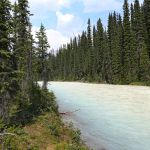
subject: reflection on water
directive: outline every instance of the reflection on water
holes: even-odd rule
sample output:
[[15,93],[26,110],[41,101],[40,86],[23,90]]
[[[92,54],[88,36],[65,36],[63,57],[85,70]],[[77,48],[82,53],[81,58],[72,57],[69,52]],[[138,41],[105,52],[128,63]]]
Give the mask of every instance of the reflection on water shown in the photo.
[[104,147],[108,150],[150,150],[150,87],[125,86],[106,85],[98,84],[91,84],[71,82],[51,82],[48,87],[55,93],[61,111],[71,111],[75,110],[80,109],[80,110],[64,119],[66,119],[73,122],[75,126],[81,130],[83,136],[83,140],[87,142],[87,144],[96,150],[98,150]]

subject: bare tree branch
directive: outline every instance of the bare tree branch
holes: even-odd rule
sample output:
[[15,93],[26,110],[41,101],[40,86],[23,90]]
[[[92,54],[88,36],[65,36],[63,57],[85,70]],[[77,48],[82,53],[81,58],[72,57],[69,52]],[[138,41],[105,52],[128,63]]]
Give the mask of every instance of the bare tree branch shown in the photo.
[[59,114],[61,115],[70,115],[80,110],[80,109],[77,110],[69,112],[63,112]]

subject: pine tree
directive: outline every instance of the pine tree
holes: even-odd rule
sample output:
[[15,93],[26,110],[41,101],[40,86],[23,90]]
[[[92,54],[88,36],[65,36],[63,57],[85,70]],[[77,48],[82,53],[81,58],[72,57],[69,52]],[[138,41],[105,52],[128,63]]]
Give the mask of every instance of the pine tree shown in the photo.
[[135,27],[136,29],[135,20],[134,6],[135,5],[131,4],[131,42],[132,40],[131,45],[131,49],[132,63],[131,61],[132,65],[131,72],[132,76],[131,77],[131,81],[134,82],[138,81],[138,75],[137,77],[138,72],[137,74],[138,70],[138,63],[137,54],[136,43],[137,45],[136,40],[136,36]]
[[46,34],[46,31],[43,25],[41,25],[39,32],[36,33],[36,37],[38,41],[37,42],[37,51],[38,63],[38,67],[40,68],[38,68],[40,76],[40,80],[41,78],[43,82],[42,88],[44,89],[47,89],[48,76],[47,73],[47,62],[48,52],[48,48],[50,48]]
[[95,51],[96,56],[96,60],[97,74],[99,79],[97,80],[102,81],[104,79],[103,74],[103,63],[104,47],[104,36],[103,38],[104,31],[102,23],[100,17],[97,22],[97,30],[96,37],[96,41],[95,46],[96,44],[95,48],[96,46],[96,53]]
[[113,79],[112,78],[113,74],[112,69],[112,47],[113,39],[112,41],[113,35],[113,18],[112,14],[109,14],[108,21],[108,28],[107,32],[108,38],[108,44],[109,50],[108,48],[109,52],[107,53],[107,57],[110,57],[108,58],[109,62],[109,71],[108,69],[109,75],[109,83],[113,83]]
[[120,37],[119,33],[120,34],[121,34],[119,30],[120,30],[119,27],[117,19],[118,21],[118,17],[115,12],[112,15],[111,21],[108,21],[111,23],[109,27],[111,26],[111,28],[110,32],[107,32],[112,35],[109,35],[110,39],[110,44],[109,42],[110,46],[111,58],[111,63],[112,67],[111,65],[112,71],[111,70],[112,75],[112,83],[120,83],[121,81],[121,50],[119,46],[120,46],[120,43],[119,43],[121,39],[119,39]]
[[144,19],[146,20],[144,20],[146,27],[146,40],[147,48],[149,55],[149,59],[150,57],[150,0],[144,0],[143,8],[144,14]]
[[33,75],[34,77],[33,72],[33,56],[35,52],[33,51],[35,50],[33,45],[34,43],[33,35],[31,34],[32,30],[32,27],[30,23],[29,30],[28,38],[28,42],[27,49],[28,47],[27,54],[27,77],[28,85],[32,85],[33,83]]
[[98,70],[97,72],[98,68],[97,70],[98,64],[98,54],[97,41],[97,31],[95,26],[93,26],[93,46],[94,58],[93,62],[94,61],[93,63],[93,67],[94,79],[97,79],[98,77],[98,72],[97,74]]
[[117,30],[118,44],[119,54],[118,54],[120,59],[119,68],[119,73],[118,71],[119,75],[118,77],[121,79],[119,81],[122,85],[123,81],[123,72],[124,58],[124,35],[123,24],[122,19],[120,14],[119,13],[117,20]]
[[137,72],[138,80],[140,81],[142,80],[143,82],[145,78],[146,81],[146,79],[149,75],[149,64],[148,53],[146,47],[144,36],[144,30],[143,26],[144,27],[142,23],[142,14],[139,2],[138,0],[135,0],[134,9],[134,28],[136,43],[137,60],[138,68]]
[[94,54],[92,46],[92,39],[91,26],[91,22],[89,18],[88,20],[87,35],[87,46],[88,50],[87,48],[88,52],[87,60],[88,66],[88,77],[89,79],[93,77],[93,68],[92,70],[93,66]]
[[13,12],[12,23],[12,32],[13,36],[12,41],[13,57],[14,55],[13,59],[14,69],[18,70],[16,69],[18,69],[17,66],[17,61],[18,63],[17,59],[18,60],[16,52],[17,38],[18,38],[17,35],[17,26],[18,22],[17,18],[18,12],[18,7],[16,2],[15,2],[12,8],[13,8]]
[[11,103],[12,104],[14,96],[15,96],[15,86],[14,86],[16,81],[15,79],[16,75],[12,65],[13,64],[12,60],[11,43],[11,33],[12,29],[11,22],[11,17],[10,10],[11,12],[10,2],[7,0],[1,0],[0,3],[0,119],[2,119],[7,122],[10,108]]
[[125,0],[124,3],[123,9],[124,11],[123,21],[124,33],[124,61],[123,70],[124,78],[123,76],[124,80],[123,78],[124,81],[122,81],[126,84],[130,83],[131,81],[131,75],[132,77],[131,72],[132,67],[131,60],[131,35],[130,20],[129,5],[127,0]]
[[87,38],[86,33],[87,32],[83,31],[81,37],[81,48],[83,53],[82,54],[83,59],[82,57],[83,61],[82,67],[83,73],[82,78],[84,79],[86,77],[87,73],[87,63],[86,65],[87,61],[86,62],[87,58],[87,53],[88,55],[87,50]]
[[78,72],[79,76],[79,80],[82,80],[83,76],[84,78],[84,73],[83,69],[84,65],[84,61],[85,55],[84,56],[85,52],[83,45],[83,32],[81,36],[79,34],[78,39],[78,54],[79,64],[78,68],[79,68]]
[[108,84],[112,83],[112,79],[111,70],[112,70],[111,65],[111,56],[110,58],[111,54],[109,44],[109,39],[108,38],[107,31],[104,31],[104,36],[103,34],[104,40],[104,49],[105,49],[103,57],[103,75],[105,80],[103,80],[107,82],[105,83],[110,83]]
[[74,60],[73,64],[74,72],[74,79],[77,79],[78,73],[78,58],[77,47],[78,49],[77,42],[77,37],[74,37],[73,41],[72,45],[73,44],[72,46],[73,50],[73,56]]
[[[22,90],[20,98],[20,106],[23,107],[25,106],[23,105],[27,105],[30,103],[31,93],[30,93],[32,86],[33,83],[31,75],[32,66],[31,65],[32,46],[31,45],[33,44],[31,38],[31,26],[30,19],[31,13],[30,15],[28,0],[18,0],[17,6],[14,7],[16,8],[15,10],[14,21],[15,19],[14,25],[16,22],[16,25],[14,29],[15,31],[16,40],[14,44],[15,45],[14,50],[15,55],[16,59],[17,68],[22,74],[22,76],[20,76],[21,80],[20,85],[21,90]],[[30,62],[30,66],[29,64]]]

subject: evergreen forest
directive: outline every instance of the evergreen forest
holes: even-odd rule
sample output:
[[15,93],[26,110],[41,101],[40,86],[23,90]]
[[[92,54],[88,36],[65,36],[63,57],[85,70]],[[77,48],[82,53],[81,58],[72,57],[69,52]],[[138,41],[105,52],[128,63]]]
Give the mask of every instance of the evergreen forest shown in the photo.
[[87,25],[87,29],[81,34],[70,39],[70,43],[63,45],[58,51],[56,55],[52,52],[50,58],[49,56],[51,67],[51,72],[49,75],[51,80],[66,80],[98,82],[102,83],[117,84],[139,84],[150,85],[150,0],[144,0],[143,4],[140,4],[139,0],[135,0],[130,6],[129,1],[125,0],[123,7],[123,15],[116,12],[110,13],[108,17],[108,26],[104,27],[100,18],[98,20],[96,25],[92,26],[89,18]]

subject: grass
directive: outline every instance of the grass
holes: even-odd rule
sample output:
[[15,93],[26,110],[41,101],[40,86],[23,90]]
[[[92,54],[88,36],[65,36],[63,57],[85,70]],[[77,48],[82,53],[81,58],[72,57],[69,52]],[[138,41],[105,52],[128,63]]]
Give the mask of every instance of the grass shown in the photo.
[[137,86],[149,86],[147,83],[143,82],[133,82],[131,83],[130,84],[130,85]]
[[5,138],[5,145],[7,145],[8,149],[13,150],[88,150],[88,149],[82,141],[80,137],[80,131],[73,128],[73,126],[64,124],[61,119],[60,116],[56,115],[56,113],[44,113],[36,118],[32,123],[28,124],[23,127],[13,127],[7,128],[7,132],[13,133],[17,135],[15,136],[7,136],[7,138]]

